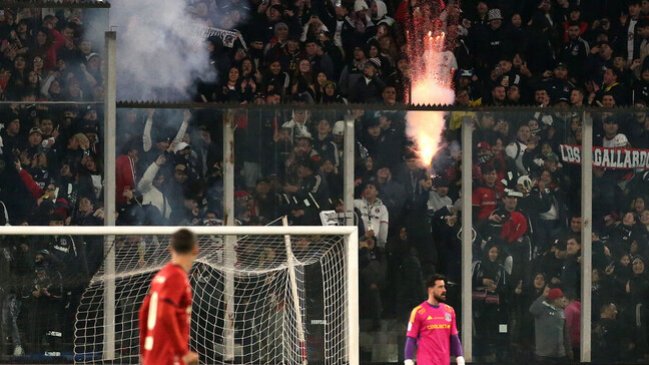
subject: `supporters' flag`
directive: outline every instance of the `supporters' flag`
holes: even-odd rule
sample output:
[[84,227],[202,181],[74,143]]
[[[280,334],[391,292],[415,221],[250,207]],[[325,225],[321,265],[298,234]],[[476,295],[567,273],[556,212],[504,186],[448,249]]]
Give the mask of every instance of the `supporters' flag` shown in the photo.
[[231,31],[210,27],[206,27],[206,38],[213,36],[218,36],[223,42],[225,46],[232,48],[237,40],[240,41],[244,49],[248,49],[247,48],[246,44],[241,34],[237,31]]
[[199,37],[201,42],[210,37],[215,36],[222,40],[224,46],[231,48],[235,46],[236,41],[239,40],[244,49],[247,49],[247,46],[240,32],[199,25],[193,24],[185,26],[186,28],[191,35]]
[[[649,150],[645,149],[623,148],[610,148],[597,146],[593,148],[593,166],[597,167],[601,167],[609,169],[649,169]],[[581,146],[562,144],[560,147],[561,160],[566,163],[577,164],[581,164]]]

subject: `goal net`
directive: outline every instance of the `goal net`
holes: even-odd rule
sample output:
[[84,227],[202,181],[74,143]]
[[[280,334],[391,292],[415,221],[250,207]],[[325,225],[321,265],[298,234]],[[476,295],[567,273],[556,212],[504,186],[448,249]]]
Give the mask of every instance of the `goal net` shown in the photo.
[[[190,347],[199,353],[200,364],[358,364],[357,273],[355,227],[192,227],[199,240],[200,253],[189,275],[193,290],[191,333]],[[167,248],[170,234],[177,229],[170,227],[101,227],[101,232],[86,230],[83,234],[103,234],[107,253],[104,264],[92,279],[81,299],[76,318],[74,343],[75,363],[84,364],[112,363],[135,364],[139,363],[139,309],[148,291],[151,279],[170,259]],[[69,227],[64,234],[80,234],[80,229],[96,227]]]

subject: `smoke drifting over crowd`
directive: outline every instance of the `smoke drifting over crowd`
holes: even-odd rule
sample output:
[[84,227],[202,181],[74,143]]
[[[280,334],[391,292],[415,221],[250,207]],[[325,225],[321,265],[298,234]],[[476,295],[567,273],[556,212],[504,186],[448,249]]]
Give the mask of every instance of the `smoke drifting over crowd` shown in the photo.
[[110,24],[117,32],[117,80],[118,100],[156,100],[160,101],[187,100],[191,94],[191,89],[195,79],[214,80],[216,75],[209,63],[209,54],[204,42],[203,35],[187,8],[185,1],[173,0],[114,0],[110,12]]

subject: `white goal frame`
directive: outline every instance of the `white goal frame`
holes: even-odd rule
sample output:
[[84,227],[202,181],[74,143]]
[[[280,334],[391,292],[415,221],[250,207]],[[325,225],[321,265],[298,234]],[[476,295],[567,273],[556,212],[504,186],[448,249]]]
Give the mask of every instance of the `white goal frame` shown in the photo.
[[[349,365],[360,365],[359,349],[359,317],[358,313],[359,305],[358,269],[358,230],[356,226],[214,226],[207,227],[203,226],[180,227],[171,226],[0,226],[0,236],[13,236],[17,235],[36,236],[48,235],[95,236],[146,235],[170,235],[181,228],[188,228],[197,235],[215,235],[238,236],[260,235],[273,236],[307,235],[344,236],[346,263],[345,267],[346,295],[346,328],[347,356]],[[108,322],[114,324],[115,302],[115,283],[107,282],[104,294],[105,311]],[[114,250],[109,250],[112,240],[105,240],[104,275],[109,277],[114,274],[115,266]],[[107,326],[105,335],[106,343],[104,360],[114,360],[114,349],[115,327]]]

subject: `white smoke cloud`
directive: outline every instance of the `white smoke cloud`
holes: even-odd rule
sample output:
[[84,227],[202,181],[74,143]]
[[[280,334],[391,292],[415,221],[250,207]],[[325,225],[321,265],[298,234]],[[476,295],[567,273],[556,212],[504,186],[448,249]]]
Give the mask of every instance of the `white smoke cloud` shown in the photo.
[[185,2],[180,0],[113,0],[110,12],[110,24],[117,31],[117,100],[156,100],[160,101],[187,100],[190,95],[190,88],[197,77],[207,80],[217,77],[209,63],[209,54],[201,35],[195,32],[196,21],[187,13]]

